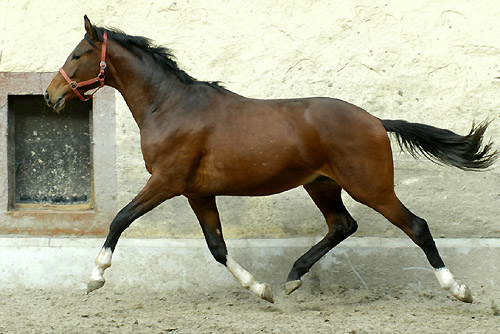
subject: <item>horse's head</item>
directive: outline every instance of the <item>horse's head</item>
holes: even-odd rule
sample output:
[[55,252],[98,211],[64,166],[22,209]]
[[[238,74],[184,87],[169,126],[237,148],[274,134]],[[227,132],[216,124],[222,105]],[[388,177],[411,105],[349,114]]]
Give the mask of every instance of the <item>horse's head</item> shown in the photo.
[[[58,111],[65,107],[66,102],[77,97],[84,101],[90,99],[97,89],[104,85],[104,73],[106,66],[105,58],[106,54],[106,33],[100,35],[85,14],[84,20],[85,29],[87,33],[84,38],[69,55],[65,63],[58,73],[53,79],[46,90],[44,97],[48,105]],[[94,90],[89,96],[84,93],[90,90]]]

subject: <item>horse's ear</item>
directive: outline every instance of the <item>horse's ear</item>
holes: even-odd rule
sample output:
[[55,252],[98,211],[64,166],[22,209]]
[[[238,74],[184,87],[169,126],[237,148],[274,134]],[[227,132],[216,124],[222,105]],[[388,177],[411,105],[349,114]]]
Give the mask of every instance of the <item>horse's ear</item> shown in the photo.
[[84,23],[85,29],[88,35],[92,40],[97,41],[98,39],[97,34],[95,29],[88,18],[87,15],[84,15]]

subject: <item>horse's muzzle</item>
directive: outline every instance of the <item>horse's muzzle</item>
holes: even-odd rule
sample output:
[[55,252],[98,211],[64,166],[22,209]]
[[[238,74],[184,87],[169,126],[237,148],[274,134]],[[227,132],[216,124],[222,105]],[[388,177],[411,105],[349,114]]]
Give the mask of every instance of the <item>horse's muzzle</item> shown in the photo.
[[44,96],[44,99],[48,107],[52,108],[57,112],[64,108],[64,104],[65,100],[63,97],[59,97],[54,103],[51,102],[51,98],[49,93],[46,89]]

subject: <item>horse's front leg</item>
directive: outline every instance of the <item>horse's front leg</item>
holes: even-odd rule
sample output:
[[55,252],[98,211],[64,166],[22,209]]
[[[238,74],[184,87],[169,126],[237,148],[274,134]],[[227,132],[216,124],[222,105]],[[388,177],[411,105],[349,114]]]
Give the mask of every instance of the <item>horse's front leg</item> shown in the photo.
[[274,302],[272,290],[269,284],[265,283],[259,283],[252,274],[241,267],[237,262],[227,255],[227,249],[223,238],[219,214],[216,206],[215,197],[198,197],[194,198],[189,198],[189,202],[198,219],[203,231],[206,241],[211,253],[217,261],[225,266],[240,283],[245,288],[254,293],[261,298],[272,303]]
[[91,274],[87,289],[87,294],[102,287],[105,281],[103,274],[106,269],[111,266],[111,258],[120,236],[125,229],[128,228],[133,221],[154,208],[166,200],[174,196],[174,193],[168,190],[162,179],[153,175],[148,181],[146,185],[130,203],[119,212],[111,223],[108,235],[104,244],[100,252],[95,261],[95,266]]

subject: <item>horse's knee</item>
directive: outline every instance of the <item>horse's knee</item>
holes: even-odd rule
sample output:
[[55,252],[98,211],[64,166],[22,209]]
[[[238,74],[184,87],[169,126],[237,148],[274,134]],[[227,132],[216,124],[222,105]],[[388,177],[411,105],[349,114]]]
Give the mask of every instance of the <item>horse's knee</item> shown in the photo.
[[220,264],[226,265],[227,259],[227,251],[225,246],[222,246],[218,244],[216,245],[209,245],[209,248],[211,253],[217,262],[222,263]]
[[226,266],[227,258],[227,249],[221,233],[217,228],[216,230],[205,228],[202,224],[202,229],[204,234],[207,245],[212,255],[216,261]]
[[110,233],[116,234],[120,234],[130,225],[133,220],[131,219],[131,215],[126,206],[125,208],[120,211],[115,217],[111,223],[109,229]]
[[[117,214],[112,221],[109,227],[109,233],[108,237],[115,239],[119,238],[123,231],[128,228],[134,219],[133,214],[130,209],[131,205],[129,204],[117,213]],[[114,245],[110,247],[114,250]]]

